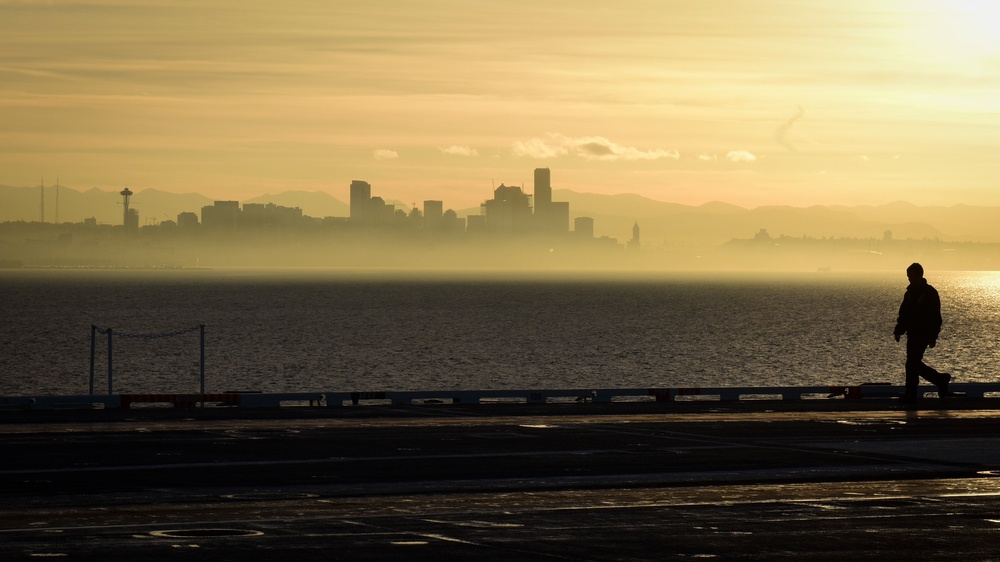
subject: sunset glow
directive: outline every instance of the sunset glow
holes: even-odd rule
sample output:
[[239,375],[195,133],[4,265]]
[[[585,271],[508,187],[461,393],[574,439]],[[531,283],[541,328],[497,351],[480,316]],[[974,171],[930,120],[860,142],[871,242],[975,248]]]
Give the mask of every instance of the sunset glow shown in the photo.
[[30,187],[46,176],[78,189],[152,188],[238,199],[287,190],[324,191],[345,200],[351,179],[366,179],[382,197],[408,202],[436,198],[455,208],[474,207],[489,197],[494,182],[529,186],[533,167],[553,168],[553,187],[598,193],[636,193],[664,201],[694,204],[720,200],[742,205],[879,204],[902,199],[918,204],[1000,205],[1000,8],[993,2],[955,1],[848,0],[843,2],[723,1],[526,2],[380,1],[361,3],[290,2],[129,2],[114,0],[0,1],[0,184]]

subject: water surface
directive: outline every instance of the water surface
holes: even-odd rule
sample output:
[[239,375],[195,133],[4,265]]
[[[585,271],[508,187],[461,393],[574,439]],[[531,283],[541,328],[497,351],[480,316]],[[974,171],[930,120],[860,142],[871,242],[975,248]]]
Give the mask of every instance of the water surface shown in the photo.
[[[903,346],[892,339],[892,328],[906,281],[904,275],[815,273],[751,276],[678,274],[591,278],[465,275],[448,274],[448,278],[343,271],[271,272],[238,270],[144,271],[13,270],[0,272],[4,325],[0,353],[0,394],[85,393],[89,387],[91,324],[123,334],[157,334],[206,325],[206,390],[314,391],[703,386],[820,385],[902,381]],[[956,374],[956,381],[994,381],[998,362],[999,274],[951,272],[928,276],[942,294],[945,324],[939,346],[927,354],[928,363]],[[170,338],[113,338],[114,392],[196,392],[200,386],[198,330]],[[107,392],[107,337],[97,334],[96,392]]]

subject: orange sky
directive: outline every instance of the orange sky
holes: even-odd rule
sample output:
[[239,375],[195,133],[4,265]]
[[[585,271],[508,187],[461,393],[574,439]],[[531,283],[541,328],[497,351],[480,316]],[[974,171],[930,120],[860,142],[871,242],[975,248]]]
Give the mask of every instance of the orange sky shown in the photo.
[[742,205],[878,204],[903,199],[919,204],[1000,204],[1000,3],[953,0],[737,0],[669,1],[376,0],[357,2],[243,0],[230,2],[90,0],[0,0],[0,184],[28,186],[56,180],[69,187],[197,192],[219,199],[243,199],[292,189],[326,191],[345,201],[353,178],[370,181],[375,195],[407,202],[441,198],[450,209],[472,207],[491,197],[493,183],[523,184],[530,193],[533,168],[551,167],[554,187],[601,193],[637,193],[661,200],[692,204],[721,200]]

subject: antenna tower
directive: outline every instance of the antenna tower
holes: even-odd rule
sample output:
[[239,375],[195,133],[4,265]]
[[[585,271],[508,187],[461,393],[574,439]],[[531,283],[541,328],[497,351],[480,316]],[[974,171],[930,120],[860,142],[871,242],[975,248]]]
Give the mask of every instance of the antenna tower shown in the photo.
[[44,189],[44,175],[41,179],[40,192],[40,222],[44,223],[45,221],[44,217],[45,215]]
[[128,230],[129,220],[129,198],[134,193],[130,191],[128,187],[119,193],[123,197],[124,215],[123,222],[123,226],[126,231]]

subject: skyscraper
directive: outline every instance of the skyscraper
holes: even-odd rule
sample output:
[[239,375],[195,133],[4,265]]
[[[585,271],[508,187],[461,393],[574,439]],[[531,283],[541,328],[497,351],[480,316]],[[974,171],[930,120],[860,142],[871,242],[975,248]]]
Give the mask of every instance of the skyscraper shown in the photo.
[[636,221],[632,229],[632,238],[627,244],[628,249],[636,250],[640,248],[640,227]]
[[350,221],[356,223],[364,223],[368,221],[368,217],[371,197],[371,186],[368,182],[360,180],[353,180],[350,187]]
[[424,222],[424,230],[433,232],[440,230],[443,220],[443,202],[436,200],[426,200],[423,202]]
[[535,168],[534,173],[534,222],[537,229],[541,232],[551,234],[563,234],[568,232],[569,224],[569,205],[565,202],[552,202],[551,174],[549,168]]
[[534,199],[536,214],[544,215],[547,207],[551,204],[552,200],[551,177],[549,168],[536,168],[534,171]]

